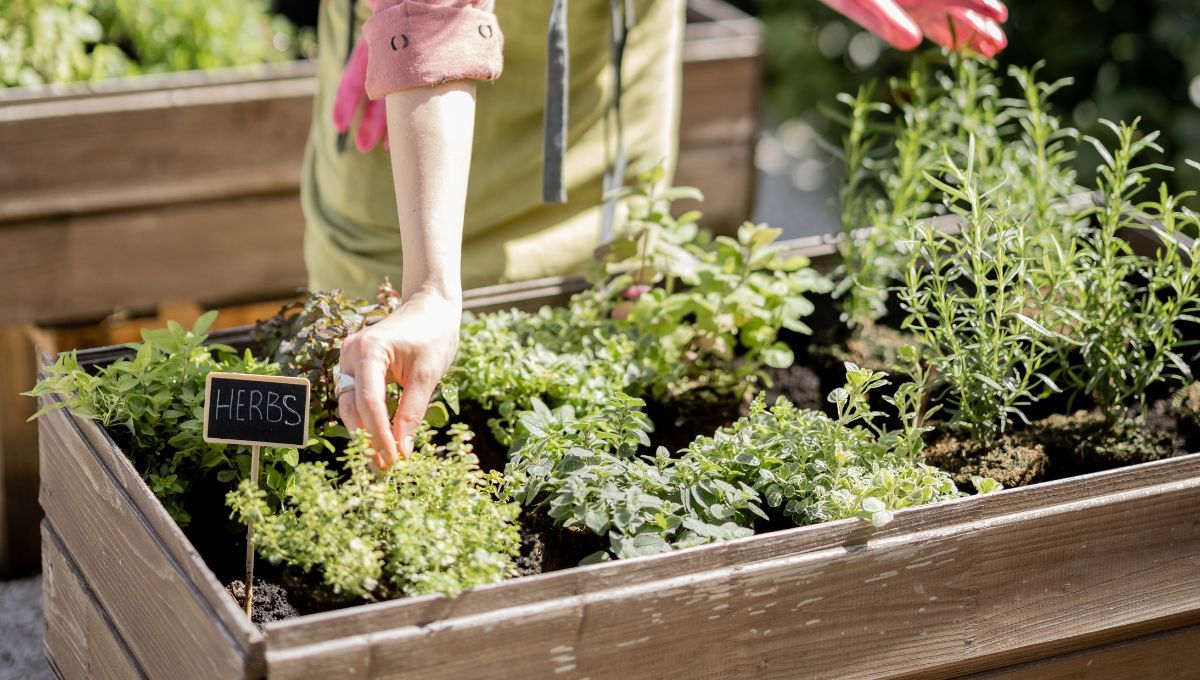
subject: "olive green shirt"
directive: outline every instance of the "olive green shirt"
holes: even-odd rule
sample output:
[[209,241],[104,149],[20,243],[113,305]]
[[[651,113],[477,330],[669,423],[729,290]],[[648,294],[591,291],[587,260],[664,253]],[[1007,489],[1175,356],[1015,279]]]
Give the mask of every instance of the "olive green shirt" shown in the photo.
[[[568,143],[563,175],[570,199],[564,204],[542,203],[543,112],[546,88],[547,30],[551,0],[497,0],[496,15],[505,36],[503,75],[494,83],[480,83],[463,236],[462,276],[464,288],[580,271],[595,248],[599,237],[603,174],[615,151],[614,130],[605,130],[605,111],[613,93],[610,40],[609,0],[571,0],[569,14],[570,88]],[[327,0],[321,4],[319,87],[303,170],[302,197],[306,220],[305,253],[311,290],[343,289],[355,295],[370,296],[384,276],[399,282],[403,263],[389,152],[381,148],[362,154],[350,142],[340,154],[332,121],[333,100],[347,49],[346,2]],[[630,169],[662,161],[672,172],[676,155],[685,0],[635,0],[635,23],[629,34],[623,68],[624,90],[622,104]],[[361,14],[369,12],[364,1],[357,3]]]

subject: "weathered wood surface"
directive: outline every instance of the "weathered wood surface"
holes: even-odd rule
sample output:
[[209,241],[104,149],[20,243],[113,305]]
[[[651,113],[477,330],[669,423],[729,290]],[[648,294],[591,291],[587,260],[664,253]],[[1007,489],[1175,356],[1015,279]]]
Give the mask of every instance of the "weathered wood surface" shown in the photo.
[[1127,635],[1200,621],[1200,456],[1191,457],[900,512],[894,523],[875,533],[855,521],[785,531],[701,549],[538,576],[471,591],[454,600],[428,598],[391,602],[272,624],[267,627],[267,662],[271,678],[317,678],[334,671],[370,678],[567,677],[875,677],[950,677],[1091,647]]
[[73,561],[66,555],[64,547],[47,522],[42,524],[42,538],[43,609],[46,623],[44,644],[60,677],[123,680],[147,677],[106,612],[97,605],[94,592],[86,583]]
[[40,501],[48,520],[121,637],[125,639],[137,660],[151,677],[196,678],[253,678],[261,674],[261,635],[248,621],[109,437],[92,421],[76,419],[60,409],[39,419],[42,478]]
[[1054,658],[970,676],[976,680],[1123,680],[1139,678],[1158,680],[1182,680],[1196,678],[1200,671],[1200,626],[1189,627],[1153,634]]

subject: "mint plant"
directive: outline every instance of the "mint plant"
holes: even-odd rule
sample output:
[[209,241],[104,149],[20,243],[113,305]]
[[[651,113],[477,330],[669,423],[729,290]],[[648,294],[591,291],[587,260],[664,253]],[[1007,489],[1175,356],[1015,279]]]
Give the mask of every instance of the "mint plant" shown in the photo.
[[[135,355],[102,367],[92,373],[80,367],[75,353],[61,354],[54,364],[44,367],[45,377],[26,395],[31,396],[58,395],[62,398],[40,409],[32,418],[66,406],[75,416],[92,419],[126,439],[122,447],[136,469],[179,524],[188,525],[187,495],[195,478],[212,474],[219,483],[230,484],[249,475],[250,459],[249,447],[206,443],[202,438],[205,379],[209,372],[224,371],[265,375],[279,374],[278,365],[255,358],[248,350],[240,355],[227,345],[206,344],[207,331],[218,314],[214,311],[201,316],[189,331],[170,321],[167,328],[142,332],[143,341],[130,346]],[[292,471],[299,461],[297,449],[266,449],[262,451],[261,480],[270,497],[279,498],[290,484]]]
[[603,282],[599,295],[612,306],[615,316],[628,321],[639,333],[653,335],[660,350],[658,372],[665,375],[681,362],[691,375],[684,375],[678,384],[656,383],[656,392],[682,393],[700,384],[716,384],[719,391],[736,391],[757,377],[763,365],[788,368],[794,359],[791,349],[778,338],[782,328],[808,335],[812,330],[801,320],[814,310],[806,294],[830,291],[831,283],[809,267],[807,258],[787,255],[775,242],[782,232],[764,225],[742,224],[735,238],[723,235],[710,240],[696,229],[697,212],[670,218],[670,204],[677,199],[699,197],[693,189],[660,187],[663,171],[660,167],[640,174],[638,183],[621,191],[630,209],[629,236],[601,248],[599,263],[591,270],[592,279]]
[[480,472],[469,443],[471,432],[462,425],[451,426],[445,445],[433,445],[430,429],[420,431],[414,455],[379,479],[369,466],[371,452],[369,439],[363,430],[355,433],[339,460],[340,471],[323,462],[302,463],[295,470],[296,479],[278,508],[266,500],[265,493],[243,482],[227,499],[236,519],[254,528],[253,544],[257,553],[268,561],[315,575],[327,590],[330,601],[375,600],[435,593],[452,596],[471,587],[499,581],[513,574],[520,543],[516,522],[519,506],[495,500],[498,475]]

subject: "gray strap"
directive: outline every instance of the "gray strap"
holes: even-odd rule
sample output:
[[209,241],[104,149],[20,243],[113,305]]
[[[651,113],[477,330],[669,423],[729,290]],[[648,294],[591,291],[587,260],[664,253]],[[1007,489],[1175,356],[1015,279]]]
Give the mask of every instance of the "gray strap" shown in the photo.
[[634,18],[633,0],[610,0],[611,26],[611,56],[614,84],[614,95],[606,116],[611,115],[615,122],[616,140],[616,156],[614,161],[608,165],[604,177],[603,187],[605,196],[602,212],[600,243],[606,243],[613,238],[617,199],[612,194],[623,186],[626,170],[627,162],[621,101],[623,89],[622,69],[624,53],[629,32],[632,27]]
[[543,201],[547,203],[565,203],[567,199],[563,174],[568,124],[569,62],[567,18],[567,0],[554,0],[550,15],[548,35],[546,103],[544,117]]

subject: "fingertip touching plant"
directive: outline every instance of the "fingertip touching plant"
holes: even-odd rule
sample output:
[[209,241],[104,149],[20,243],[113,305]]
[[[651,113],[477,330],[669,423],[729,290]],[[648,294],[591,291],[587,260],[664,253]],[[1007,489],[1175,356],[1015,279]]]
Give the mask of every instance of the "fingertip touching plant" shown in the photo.
[[303,463],[296,468],[296,480],[278,507],[268,502],[263,492],[244,482],[227,497],[235,518],[254,529],[253,543],[257,554],[271,562],[313,574],[322,584],[330,601],[375,600],[435,593],[453,596],[471,587],[496,582],[513,574],[520,541],[516,523],[519,506],[495,500],[498,475],[480,472],[469,443],[471,432],[462,424],[450,427],[445,445],[433,445],[429,428],[420,430],[413,455],[379,478],[368,463],[372,455],[368,436],[357,430],[339,460],[340,471],[323,462]]

